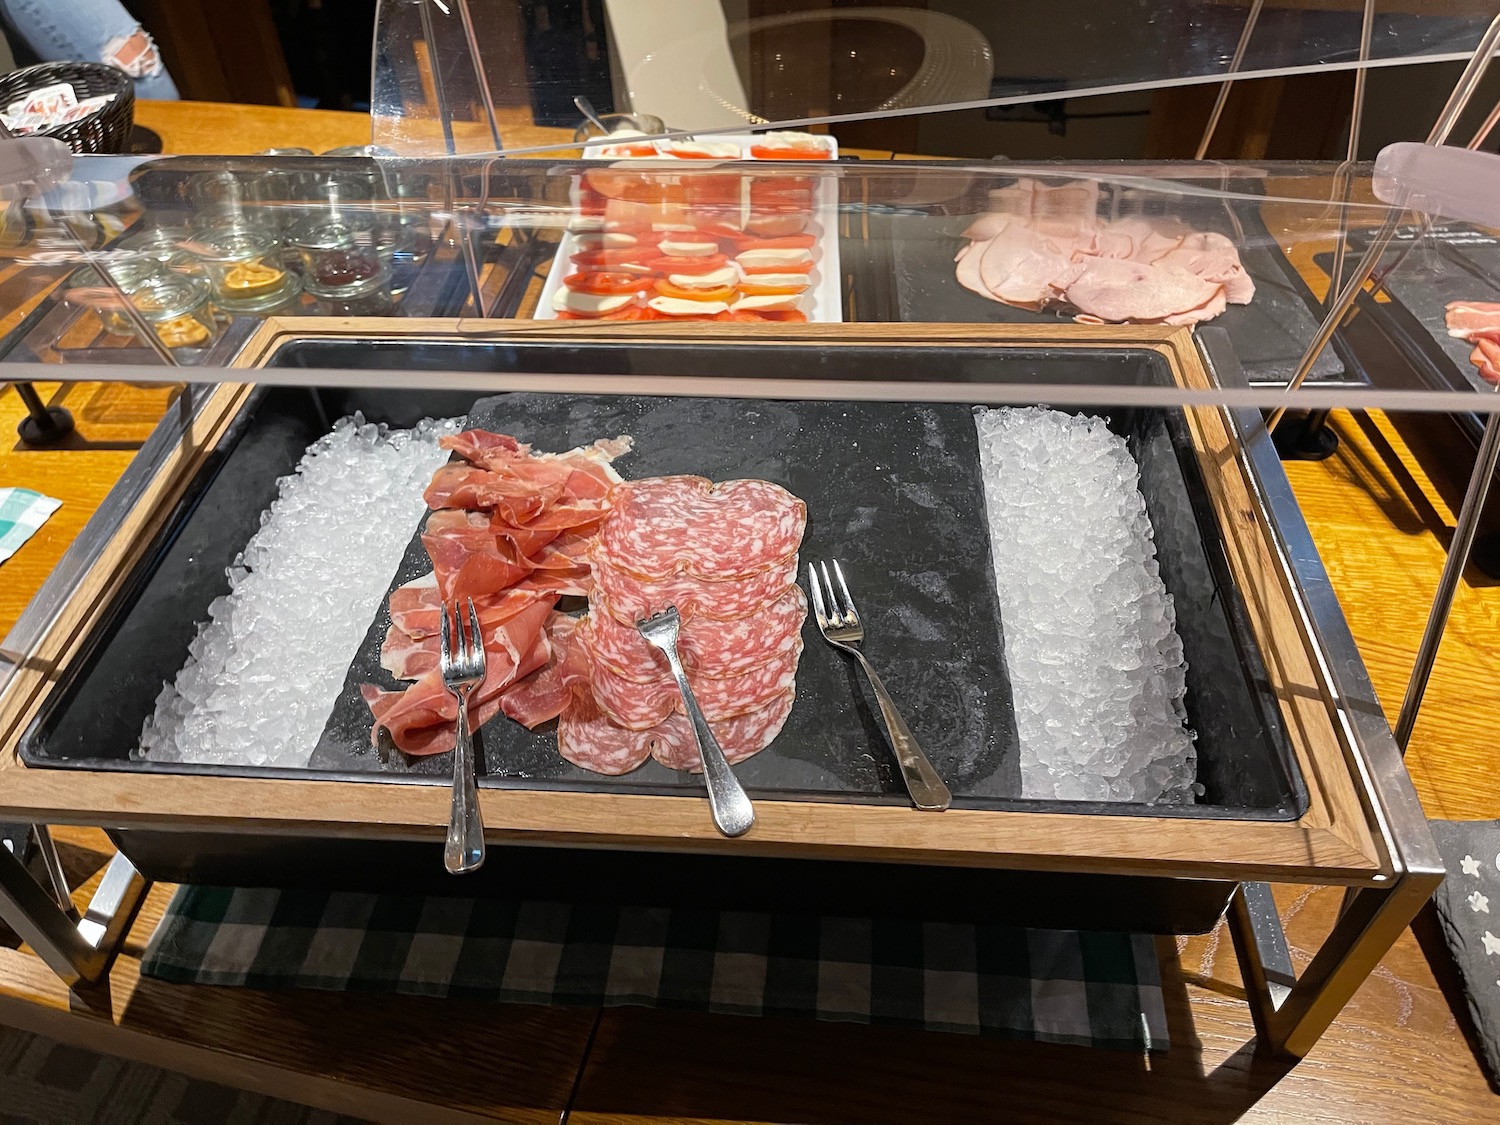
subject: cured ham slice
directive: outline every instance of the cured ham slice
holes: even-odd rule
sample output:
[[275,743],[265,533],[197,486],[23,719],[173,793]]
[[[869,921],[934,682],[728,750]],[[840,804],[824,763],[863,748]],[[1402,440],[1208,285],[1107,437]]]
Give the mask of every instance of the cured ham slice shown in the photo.
[[1500,334],[1500,303],[1482,302],[1451,302],[1446,307],[1445,318],[1449,336],[1470,340],[1493,333]]
[[[394,590],[390,600],[392,623],[382,646],[382,666],[397,678],[415,680],[405,691],[389,692],[368,684],[362,689],[378,728],[385,727],[398,747],[408,754],[438,753],[451,748],[456,705],[437,675],[441,605],[473,598],[487,656],[486,679],[470,698],[476,726],[500,712],[502,695],[517,681],[550,664],[551,641],[544,629],[559,595],[589,593],[587,553],[610,504],[610,491],[621,481],[609,463],[631,447],[628,436],[557,454],[536,453],[510,436],[472,429],[441,441],[464,459],[438,469],[424,497],[433,508],[420,539],[433,563],[433,572]],[[550,681],[532,682],[533,696],[517,694],[510,706],[527,718],[551,707],[553,718],[566,702],[546,703],[537,692]],[[570,689],[577,677],[569,666],[558,674]]]
[[586,652],[572,639],[580,619],[554,613],[545,628],[551,654],[546,664],[508,688],[500,697],[500,708],[509,717],[530,730],[561,715],[571,701],[576,688],[588,692],[589,668]]
[[1449,335],[1476,344],[1469,358],[1484,380],[1493,385],[1500,386],[1500,304],[1487,302],[1452,302],[1446,308],[1446,319]]
[[783,595],[789,585],[795,583],[799,562],[795,554],[752,576],[730,580],[704,580],[682,573],[660,581],[644,580],[595,555],[592,570],[593,583],[609,613],[629,625],[673,605],[683,614],[730,621],[754,613]]
[[448,601],[499,593],[527,576],[534,568],[510,540],[497,537],[491,529],[487,513],[445,509],[431,514],[420,539],[433,563],[440,597]]
[[[440,673],[435,669],[422,675],[405,690],[385,692],[374,685],[362,685],[361,692],[373,715],[372,744],[378,745],[380,727],[387,730],[396,746],[410,756],[420,756],[445,752],[453,748],[456,728],[457,701],[442,683]],[[497,658],[487,650],[486,678],[470,695],[469,713],[472,726],[476,729],[500,712],[500,694],[515,680],[543,666],[550,656],[550,645],[545,634],[538,632],[519,663]]]
[[[526,650],[531,646],[556,601],[556,595],[517,590],[512,590],[492,598],[476,599],[475,608],[489,663],[509,661],[511,668],[519,667]],[[438,632],[439,609],[435,605],[432,611],[432,631],[413,636],[393,620],[381,649],[381,665],[397,679],[415,679],[439,666],[440,640]],[[415,619],[423,629],[428,625],[425,615],[405,615],[408,621]]]
[[[796,670],[802,647],[799,640],[790,650],[740,676],[720,678],[702,677],[689,673],[689,682],[699,706],[706,718],[712,721],[728,719],[763,706],[794,687]],[[619,725],[636,730],[645,730],[662,723],[671,713],[685,710],[683,700],[675,682],[669,675],[648,683],[640,683],[627,679],[595,660],[590,675],[594,697],[600,707]],[[588,629],[585,625],[581,643],[588,647]]]
[[614,491],[611,516],[601,527],[597,544],[611,565],[645,579],[658,580],[682,574],[704,579],[727,579],[757,574],[777,565],[797,551],[806,523],[806,505],[784,488],[763,480],[739,480],[715,484],[700,476],[656,477],[622,484]]
[[[720,678],[740,676],[787,653],[796,646],[807,612],[807,603],[799,587],[791,584],[780,597],[753,614],[725,621],[689,614],[683,618],[677,647],[685,668],[695,677]],[[592,658],[625,679],[650,683],[670,674],[664,654],[643,640],[637,628],[618,619],[601,592],[595,596],[587,635]]]
[[[790,714],[796,693],[788,691],[760,709],[719,722],[710,721],[709,725],[730,764],[741,762],[769,746],[779,734]],[[674,715],[658,729],[658,740],[651,753],[664,767],[697,773],[702,771],[702,761],[691,733],[691,726],[685,715]],[[687,738],[675,737],[679,728],[686,730]]]

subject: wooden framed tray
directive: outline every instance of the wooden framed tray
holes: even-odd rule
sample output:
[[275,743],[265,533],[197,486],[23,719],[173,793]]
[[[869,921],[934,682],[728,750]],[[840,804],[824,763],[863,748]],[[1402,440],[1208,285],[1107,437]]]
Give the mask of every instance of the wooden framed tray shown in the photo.
[[[1342,701],[1317,671],[1322,659],[1300,603],[1296,579],[1278,550],[1274,516],[1263,507],[1233,419],[1214,407],[1171,409],[1185,455],[1202,484],[1214,538],[1260,661],[1258,689],[1274,710],[1295,784],[1272,816],[1246,807],[1208,815],[1180,815],[1167,810],[965,801],[943,814],[920,813],[875,793],[853,801],[804,790],[763,793],[756,828],[738,841],[719,837],[692,787],[511,785],[499,776],[481,792],[485,822],[496,841],[1127,874],[1351,882],[1384,878],[1391,870],[1357,748],[1337,713]],[[960,406],[1009,362],[1019,383],[1049,364],[1059,380],[1075,365],[1125,358],[1121,386],[1139,381],[1126,369],[1144,362],[1180,387],[1208,389],[1211,380],[1189,332],[1175,329],[1065,326],[847,325],[786,328],[769,340],[755,325],[627,325],[411,322],[268,321],[238,358],[240,368],[327,367],[353,341],[363,370],[355,381],[330,374],[329,382],[411,388],[411,366],[472,372],[471,390],[604,394],[653,392],[715,398],[931,401]],[[447,821],[448,791],[439,774],[409,783],[293,775],[234,776],[95,767],[109,763],[23,761],[18,744],[53,713],[95,658],[108,623],[137,587],[165,533],[180,525],[180,508],[256,393],[250,385],[216,387],[187,441],[166,457],[0,700],[0,816],[120,827],[394,839],[437,839]],[[794,371],[796,357],[814,356],[814,378],[767,381],[765,372]],[[936,356],[949,375],[923,378]]]

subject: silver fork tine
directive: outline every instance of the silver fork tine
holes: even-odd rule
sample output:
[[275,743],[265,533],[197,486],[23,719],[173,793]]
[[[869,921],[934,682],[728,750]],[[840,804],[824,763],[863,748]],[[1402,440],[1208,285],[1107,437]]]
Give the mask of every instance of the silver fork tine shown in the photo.
[[454,661],[450,631],[449,612],[446,601],[440,601],[440,674],[445,678],[451,675]]
[[809,578],[809,585],[812,598],[815,616],[820,628],[828,628],[829,622],[824,601],[816,563],[810,563],[808,568]]
[[481,630],[477,618],[477,614],[473,600],[469,598],[467,602],[469,624],[470,628],[468,651],[469,658],[472,662],[471,675],[483,677],[485,670],[486,660]]
[[845,610],[846,624],[857,624],[859,616],[853,600],[846,583],[839,562],[835,559],[833,563],[834,572],[837,576]]
[[833,609],[829,616],[829,621],[835,627],[840,627],[844,624],[842,612],[828,568],[826,561],[819,564],[822,572],[822,580],[827,592],[828,600]]

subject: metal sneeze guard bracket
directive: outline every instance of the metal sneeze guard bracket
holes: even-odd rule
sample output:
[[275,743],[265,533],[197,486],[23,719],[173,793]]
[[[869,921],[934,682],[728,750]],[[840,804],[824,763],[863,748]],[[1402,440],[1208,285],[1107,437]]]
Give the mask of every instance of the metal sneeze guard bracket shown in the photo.
[[[87,909],[80,918],[70,904],[63,906],[36,880],[19,857],[0,846],[0,918],[5,921],[69,987],[94,983],[103,976],[143,897],[147,883],[124,856],[117,853],[109,863]],[[32,828],[45,857],[56,855],[45,825]],[[54,862],[47,863],[54,881],[60,880],[61,870]],[[54,890],[66,900],[68,888],[62,883]]]

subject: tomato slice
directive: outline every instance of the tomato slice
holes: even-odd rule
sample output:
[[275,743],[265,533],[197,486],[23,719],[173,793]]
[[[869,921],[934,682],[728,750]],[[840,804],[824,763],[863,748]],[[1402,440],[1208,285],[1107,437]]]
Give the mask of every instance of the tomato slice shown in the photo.
[[655,284],[655,289],[660,295],[676,299],[706,302],[731,302],[735,295],[735,289],[731,286],[725,286],[709,289],[693,289],[676,286],[665,280],[658,280]]
[[695,275],[711,273],[724,267],[729,260],[723,252],[702,257],[678,257],[667,255],[660,255],[648,260],[646,264],[655,272],[663,274],[684,274]]
[[750,151],[753,158],[771,160],[832,160],[832,153],[829,148],[819,145],[807,145],[799,146],[788,144],[783,145],[767,144],[765,145],[752,145]]
[[625,272],[586,272],[569,275],[564,280],[564,285],[575,291],[601,295],[630,294],[638,291],[645,287],[646,279],[637,274]]
[[806,282],[801,285],[761,285],[753,283],[755,275],[751,273],[738,287],[740,293],[747,296],[775,296],[780,295],[793,296],[805,292],[809,286]]
[[749,250],[772,249],[812,249],[816,243],[816,237],[811,234],[793,234],[776,237],[743,237],[736,240],[737,250],[741,252]]
[[616,143],[605,146],[599,150],[599,155],[605,158],[640,157],[654,157],[658,155],[655,145],[650,143]]
[[644,246],[624,249],[597,248],[574,253],[570,259],[581,273],[614,272],[647,273],[654,272],[648,262],[656,256],[654,247]]
[[795,265],[758,265],[739,263],[739,267],[748,280],[757,274],[794,273],[808,274],[812,271],[814,263],[810,261]]

